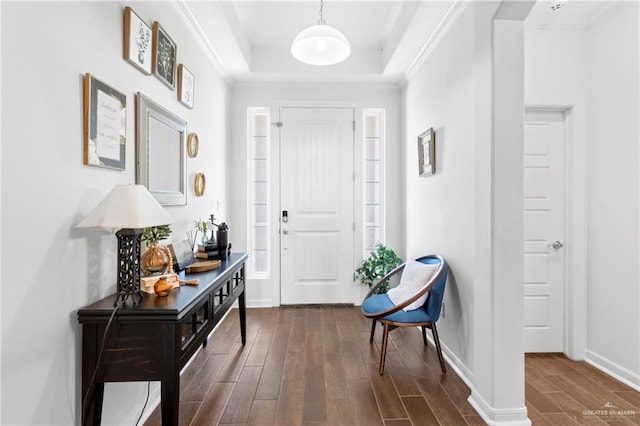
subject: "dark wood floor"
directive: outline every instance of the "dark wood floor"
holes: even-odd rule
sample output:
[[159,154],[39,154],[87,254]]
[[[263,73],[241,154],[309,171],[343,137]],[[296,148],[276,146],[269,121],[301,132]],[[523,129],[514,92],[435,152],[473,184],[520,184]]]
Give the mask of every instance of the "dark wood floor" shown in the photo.
[[640,393],[605,374],[584,362],[573,361],[560,354],[527,354],[525,358],[525,395],[528,415],[534,425],[636,425],[640,424]]
[[[451,368],[443,375],[433,348],[423,346],[421,333],[414,329],[399,329],[391,332],[384,377],[377,374],[381,329],[373,346],[369,344],[370,322],[363,317],[358,307],[334,306],[312,306],[265,309],[248,309],[247,314],[247,344],[243,347],[240,342],[237,310],[231,312],[181,375],[180,425],[394,425],[479,425],[484,423],[467,401],[470,391]],[[527,375],[526,399],[530,417],[536,425],[556,424],[561,425],[612,422],[610,418],[586,415],[583,410],[598,410],[607,402],[621,408],[633,407],[638,414],[630,418],[614,419],[619,424],[637,424],[640,419],[639,394],[583,363],[575,363],[557,355],[528,355],[526,359]],[[160,414],[157,408],[145,425],[161,425]]]

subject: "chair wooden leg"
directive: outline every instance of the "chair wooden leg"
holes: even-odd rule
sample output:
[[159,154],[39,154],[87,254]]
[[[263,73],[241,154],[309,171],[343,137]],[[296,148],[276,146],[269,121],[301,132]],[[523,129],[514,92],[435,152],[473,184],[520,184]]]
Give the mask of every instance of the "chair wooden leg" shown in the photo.
[[425,346],[429,345],[428,344],[426,334],[426,326],[423,326],[421,327],[422,331],[423,341]]
[[372,324],[370,336],[370,343],[372,343],[374,339],[375,330],[376,328],[376,324],[377,320],[375,319],[373,319],[372,322]]
[[446,374],[446,368],[441,348],[436,326],[434,322],[431,326],[437,353],[442,371],[442,372]]
[[379,370],[379,374],[383,376],[387,348],[389,331],[389,324],[384,324],[383,327],[383,333],[381,353]]

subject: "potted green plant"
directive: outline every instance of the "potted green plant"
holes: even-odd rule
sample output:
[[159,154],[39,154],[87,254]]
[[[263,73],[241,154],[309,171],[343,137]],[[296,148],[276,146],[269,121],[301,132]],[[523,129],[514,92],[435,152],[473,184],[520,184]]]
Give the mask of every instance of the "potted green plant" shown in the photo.
[[157,226],[144,228],[141,240],[147,244],[147,249],[142,255],[140,261],[141,269],[144,275],[161,274],[165,272],[169,265],[171,258],[169,250],[166,246],[160,246],[159,242],[168,238],[171,233],[170,225],[161,225]]
[[[378,243],[375,250],[367,257],[355,271],[362,285],[365,285],[371,288],[375,282],[384,276],[395,268],[403,263],[402,259],[398,257],[394,251],[380,243]],[[388,282],[379,288],[378,293],[386,293],[389,287]]]

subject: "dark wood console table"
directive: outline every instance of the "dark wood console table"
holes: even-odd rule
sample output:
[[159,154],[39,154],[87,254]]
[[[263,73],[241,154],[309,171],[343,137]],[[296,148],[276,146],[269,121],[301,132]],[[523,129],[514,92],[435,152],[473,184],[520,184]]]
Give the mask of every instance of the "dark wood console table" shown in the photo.
[[[83,308],[78,311],[78,320],[82,325],[82,398],[88,401],[82,408],[82,419],[100,425],[105,382],[161,381],[161,402],[162,424],[167,425],[178,425],[180,372],[201,344],[206,345],[207,337],[236,299],[239,303],[240,327],[242,343],[246,344],[245,263],[248,255],[244,253],[232,253],[217,270],[194,274],[180,274],[181,279],[199,279],[199,286],[182,286],[165,297],[146,295],[141,302],[134,306],[130,301],[118,308],[108,332],[102,356],[98,366],[99,354],[107,324],[114,308],[115,294]],[[91,380],[95,370],[95,380]]]

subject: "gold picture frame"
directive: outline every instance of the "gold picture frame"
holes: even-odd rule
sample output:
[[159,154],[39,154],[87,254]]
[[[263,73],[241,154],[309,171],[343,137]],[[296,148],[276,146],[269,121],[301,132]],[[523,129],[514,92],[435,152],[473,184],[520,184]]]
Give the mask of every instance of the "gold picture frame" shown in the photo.
[[86,72],[83,83],[83,164],[93,166],[121,170],[125,170],[126,142],[126,95],[97,79],[90,74]]
[[152,63],[152,29],[129,7],[125,7],[123,14],[124,25],[123,44],[123,58],[147,75],[151,75]]

